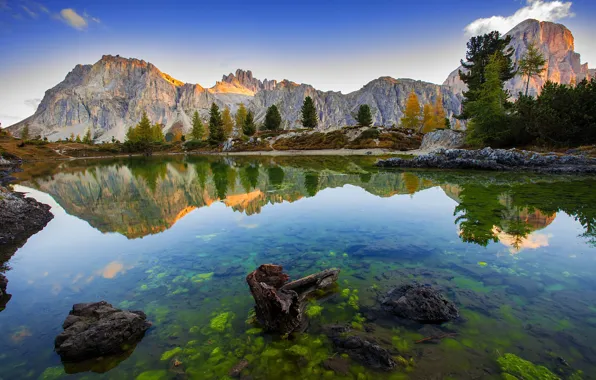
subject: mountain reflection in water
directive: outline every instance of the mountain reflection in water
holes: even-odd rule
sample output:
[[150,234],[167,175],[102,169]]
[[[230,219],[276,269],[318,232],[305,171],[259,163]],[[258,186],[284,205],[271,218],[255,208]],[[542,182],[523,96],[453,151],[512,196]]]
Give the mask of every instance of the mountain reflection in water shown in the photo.
[[[260,213],[263,207],[315,196],[321,190],[351,185],[359,187],[374,195],[381,197],[415,193],[433,187],[440,187],[446,195],[458,203],[454,210],[455,221],[461,240],[486,246],[490,242],[500,242],[509,247],[512,253],[548,245],[548,236],[537,233],[555,220],[557,212],[563,211],[577,219],[585,229],[584,237],[593,243],[596,239],[594,223],[596,214],[592,208],[582,207],[582,204],[596,204],[596,193],[590,189],[591,178],[575,177],[527,175],[519,176],[511,173],[403,172],[380,171],[373,167],[374,158],[327,157],[224,158],[212,157],[162,158],[138,158],[101,161],[76,161],[44,168],[36,176],[23,175],[21,184],[50,194],[66,212],[86,221],[101,232],[116,232],[133,239],[165,231],[195,209],[221,202],[236,211],[249,215]],[[26,169],[29,174],[40,170]]]

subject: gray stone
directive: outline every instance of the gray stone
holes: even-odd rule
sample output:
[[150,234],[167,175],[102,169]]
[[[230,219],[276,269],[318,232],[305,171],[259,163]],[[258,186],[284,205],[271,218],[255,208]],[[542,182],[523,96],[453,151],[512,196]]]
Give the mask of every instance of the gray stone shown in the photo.
[[146,315],[141,311],[124,311],[115,308],[103,300],[102,302],[75,304],[63,324],[64,331],[55,338],[55,350],[61,357],[63,361],[72,362],[81,361],[106,355],[116,355],[127,351],[142,339],[146,331],[152,324],[146,320]]
[[459,312],[453,303],[445,298],[442,293],[435,288],[430,286],[415,284],[406,284],[393,289],[387,293],[385,297],[381,299],[381,303],[384,309],[399,317],[416,321],[423,323],[439,323],[448,321],[459,317]]
[[464,145],[465,139],[465,133],[460,131],[450,130],[437,130],[425,134],[422,140],[421,145],[419,149],[422,151],[432,151],[441,148],[452,149],[456,148],[460,148]]

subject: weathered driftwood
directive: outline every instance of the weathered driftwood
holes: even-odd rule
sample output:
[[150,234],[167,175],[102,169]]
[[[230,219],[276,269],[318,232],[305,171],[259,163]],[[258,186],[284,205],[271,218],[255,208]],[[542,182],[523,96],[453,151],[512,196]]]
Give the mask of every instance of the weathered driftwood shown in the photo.
[[303,302],[307,295],[319,289],[323,289],[333,284],[338,278],[340,270],[333,268],[287,283],[289,276],[284,273],[282,266],[271,264],[264,264],[248,275],[246,279],[256,304],[255,306],[256,316],[260,323],[268,330],[285,334],[297,331],[303,331],[307,325],[304,310],[307,303]]

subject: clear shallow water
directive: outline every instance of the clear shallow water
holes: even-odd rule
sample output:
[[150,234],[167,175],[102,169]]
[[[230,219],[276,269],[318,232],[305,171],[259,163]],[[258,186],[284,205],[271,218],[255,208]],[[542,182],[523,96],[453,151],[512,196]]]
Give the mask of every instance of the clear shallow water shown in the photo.
[[[496,359],[507,351],[546,367],[566,379],[582,370],[584,379],[596,377],[596,315],[595,180],[590,177],[537,176],[528,174],[377,171],[369,158],[298,158],[234,159],[194,157],[75,162],[25,168],[18,188],[53,206],[54,220],[25,244],[8,262],[10,300],[0,315],[0,379],[64,377],[64,367],[53,351],[53,341],[73,303],[105,300],[119,307],[145,310],[154,325],[131,355],[66,369],[72,378],[221,379],[244,357],[251,363],[245,373],[255,379],[335,378],[370,379],[501,378]],[[285,339],[264,334],[246,323],[253,301],[243,278],[261,263],[281,263],[294,279],[330,267],[342,268],[337,294],[320,302],[322,313],[312,318],[308,333]],[[460,309],[462,319],[439,327],[419,325],[377,316],[377,297],[391,287],[412,280],[439,285]],[[351,361],[350,373],[342,377],[326,370],[322,362],[336,353],[321,329],[329,323],[375,326],[374,338],[409,362],[393,373],[377,373]],[[454,334],[436,344],[414,343],[422,338],[443,333]],[[225,319],[222,332],[211,321]],[[184,364],[172,369],[171,360],[175,358]]]

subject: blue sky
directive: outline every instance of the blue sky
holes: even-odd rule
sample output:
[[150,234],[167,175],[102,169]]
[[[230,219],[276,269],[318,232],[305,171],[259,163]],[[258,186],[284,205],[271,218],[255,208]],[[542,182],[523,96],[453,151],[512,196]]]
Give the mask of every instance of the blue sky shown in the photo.
[[[224,75],[238,68],[250,69],[258,79],[285,79],[312,84],[318,89],[348,92],[356,90],[371,80],[386,75],[398,78],[405,77],[440,83],[457,67],[470,34],[496,28],[504,32],[528,16],[563,23],[574,33],[577,52],[582,53],[582,61],[592,62],[589,67],[596,67],[596,47],[592,40],[595,34],[596,0],[558,1],[536,0],[391,1],[371,0],[364,2],[327,0],[290,2],[286,1],[151,1],[109,0],[101,1],[63,0],[0,0],[0,122],[6,126],[32,114],[44,91],[56,85],[78,63],[93,64],[105,53],[146,60],[180,80],[210,87]],[[484,20],[493,16],[503,17]]]

